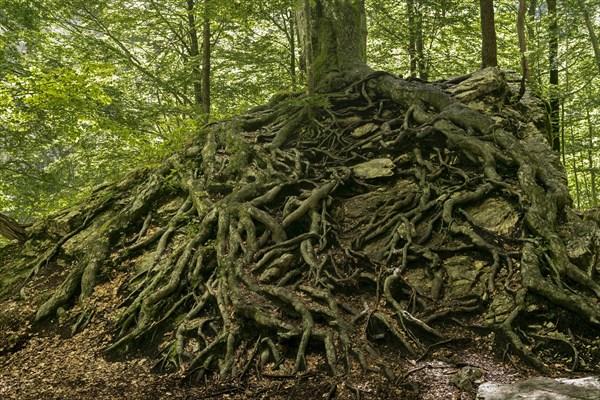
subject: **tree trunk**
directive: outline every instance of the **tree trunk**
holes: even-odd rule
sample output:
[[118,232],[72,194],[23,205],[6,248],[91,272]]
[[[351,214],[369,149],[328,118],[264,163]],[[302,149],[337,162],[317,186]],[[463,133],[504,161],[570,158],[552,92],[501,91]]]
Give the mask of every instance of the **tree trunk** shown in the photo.
[[517,27],[519,46],[521,57],[522,78],[521,83],[519,94],[520,98],[524,95],[526,88],[525,83],[530,79],[529,75],[529,71],[527,59],[527,46],[525,34],[525,20],[527,7],[526,6],[526,0],[519,0],[519,6]]
[[194,101],[194,106],[201,107],[203,103],[202,92],[202,72],[200,66],[200,52],[198,35],[196,23],[195,8],[195,0],[187,0],[187,11],[188,33],[190,42],[189,53],[192,66],[192,78]]
[[427,63],[425,59],[424,45],[423,30],[423,14],[419,6],[417,14],[416,25],[416,46],[418,62],[419,78],[424,81],[428,80],[429,76]]
[[490,67],[494,67],[498,65],[497,56],[497,48],[494,15],[494,4],[493,0],[480,0],[480,13],[481,21],[482,43],[482,68]]
[[306,80],[307,92],[309,96],[314,95],[315,88],[314,69],[314,54],[312,36],[314,31],[313,22],[313,11],[311,8],[310,0],[304,0],[302,7],[302,11],[298,20],[303,22],[298,24],[301,30],[301,37],[304,49],[306,73]]
[[417,69],[416,44],[417,39],[416,30],[416,19],[415,0],[407,0],[408,27],[409,34],[408,39],[408,48],[409,64],[410,68],[409,73],[411,77],[416,77]]
[[[533,48],[539,48],[540,46],[538,42],[535,30],[533,25],[536,23],[537,0],[530,0],[529,7],[527,12],[529,23],[527,23],[528,41],[530,43],[534,43]],[[528,66],[530,70],[530,77],[533,71],[535,82],[540,86],[542,82],[541,74],[539,66],[539,57],[536,51],[532,52],[530,61]]]
[[548,0],[547,3],[550,20],[548,29],[549,37],[549,59],[550,75],[549,79],[550,89],[550,100],[549,98],[550,110],[551,127],[550,142],[553,150],[557,152],[561,152],[559,113],[559,105],[560,103],[558,89],[559,78],[558,67],[558,26],[557,15],[556,0]]
[[579,181],[579,171],[577,163],[576,141],[572,126],[571,125],[570,132],[570,136],[572,148],[571,154],[572,162],[572,171],[574,178],[575,187],[576,205],[577,209],[581,209],[581,191]]
[[595,137],[594,136],[594,127],[590,113],[589,109],[586,107],[586,115],[588,131],[588,146],[587,150],[588,154],[588,168],[590,172],[591,190],[591,203],[592,207],[596,207],[598,203],[597,195],[596,182],[596,168],[594,162],[594,158],[596,154],[594,148]]
[[287,36],[288,38],[290,50],[289,69],[290,67],[290,76],[292,87],[296,87],[296,36],[295,38],[296,25],[294,13],[286,9],[286,15],[288,19],[289,23],[288,32]]
[[[310,1],[306,0],[300,9],[299,14],[299,28],[303,31],[300,37],[302,45],[306,52],[311,49],[315,89],[321,92],[333,91],[367,75],[372,71],[366,64],[366,17],[364,5],[364,0],[322,0]],[[313,22],[310,25],[306,23],[307,19]],[[310,7],[305,7],[305,3],[309,3]]]
[[12,240],[24,241],[27,237],[27,233],[24,226],[20,224],[16,221],[6,215],[0,213],[0,235],[7,239]]
[[597,67],[600,73],[600,48],[597,37],[595,33],[593,24],[591,20],[588,12],[585,5],[584,6],[583,0],[578,0],[579,7],[584,17],[586,25],[589,35],[594,51]]
[[[570,113],[566,117],[564,110],[564,100],[563,103],[563,117],[562,122],[563,130],[565,129],[568,122],[571,147],[572,169],[572,173],[575,189],[576,205],[577,209],[581,209],[581,197],[579,179],[579,172],[578,170],[576,153],[577,145],[573,129],[573,121]],[[570,75],[569,64],[567,63],[565,70],[565,92],[569,94],[570,88]],[[569,43],[570,31],[569,27],[567,27],[566,42],[566,56],[569,57],[570,51]],[[565,135],[563,135],[563,158],[567,157],[566,156],[566,142]],[[566,167],[566,160],[563,159],[563,163]]]
[[205,118],[207,122],[210,116],[211,100],[211,41],[210,43],[211,35],[209,13],[209,0],[204,0],[203,33],[202,60],[202,107]]

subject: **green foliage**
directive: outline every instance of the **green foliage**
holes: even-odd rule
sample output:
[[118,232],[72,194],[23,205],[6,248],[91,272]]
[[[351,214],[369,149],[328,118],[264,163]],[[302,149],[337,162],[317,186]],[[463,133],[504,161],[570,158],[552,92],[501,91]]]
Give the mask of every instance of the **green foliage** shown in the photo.
[[[158,164],[169,154],[180,149],[191,135],[199,135],[205,120],[194,100],[194,85],[202,55],[191,56],[189,16],[194,16],[199,36],[203,17],[207,17],[211,25],[212,81],[212,119],[220,119],[264,103],[276,92],[295,106],[320,104],[327,99],[287,96],[302,89],[303,75],[293,0],[244,1],[194,0],[191,15],[187,0],[135,2],[130,0],[51,0],[17,1],[0,0],[0,165],[0,209],[23,221],[73,203],[99,183],[114,179],[135,166]],[[421,33],[422,50],[418,60],[428,80],[463,74],[480,68],[480,31],[478,3],[455,0],[409,1],[373,0],[367,2],[369,29],[368,60],[373,67],[406,76],[410,74],[408,4],[414,4],[414,22]],[[564,159],[577,205],[583,208],[597,204],[596,177],[600,160],[596,130],[599,125],[599,77],[585,24],[577,0],[559,0],[559,58],[561,82],[558,89],[564,109],[562,121],[565,140]],[[530,86],[545,98],[549,95],[548,74],[548,21],[546,4],[541,0],[527,22],[529,63],[532,73]],[[517,5],[514,1],[496,0],[496,20],[500,67],[520,71],[516,23]],[[595,22],[599,19],[593,1],[585,0],[585,6]]]
[[0,183],[0,208],[18,210],[15,215],[22,219],[27,219],[39,213],[44,213],[70,204],[88,189],[108,179],[113,179],[130,167],[129,163],[145,145],[138,126],[112,101],[120,101],[115,97],[118,81],[113,67],[105,64],[83,63],[72,68],[67,67],[45,68],[34,65],[28,66],[22,75],[6,74],[0,85],[0,122],[5,133],[0,140],[0,149],[3,155],[0,161],[0,170],[5,178]]

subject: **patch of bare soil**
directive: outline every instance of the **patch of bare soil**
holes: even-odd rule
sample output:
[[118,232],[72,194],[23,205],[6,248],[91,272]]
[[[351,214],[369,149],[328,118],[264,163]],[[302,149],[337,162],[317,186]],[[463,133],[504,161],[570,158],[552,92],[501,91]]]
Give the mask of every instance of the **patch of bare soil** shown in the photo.
[[[381,356],[393,369],[393,373],[397,378],[392,380],[379,374],[351,371],[343,376],[333,377],[326,371],[315,370],[312,366],[323,363],[316,354],[307,358],[308,372],[295,375],[286,374],[285,364],[281,369],[259,371],[252,365],[242,381],[232,382],[219,381],[216,374],[207,374],[198,382],[191,382],[176,373],[155,373],[156,359],[149,350],[124,358],[107,357],[103,351],[111,336],[111,325],[118,312],[117,306],[121,299],[116,292],[125,277],[117,274],[111,280],[96,287],[91,304],[94,310],[89,325],[81,332],[71,336],[70,326],[81,310],[76,307],[69,311],[60,311],[58,317],[42,326],[33,326],[28,322],[34,313],[34,303],[39,300],[37,295],[25,300],[5,300],[0,307],[0,398],[17,400],[38,399],[90,400],[117,399],[299,399],[474,399],[477,383],[486,380],[510,382],[530,376],[530,371],[517,371],[514,367],[505,365],[493,353],[491,337],[482,336],[477,342],[470,340],[458,340],[431,347],[422,360],[405,360],[395,348],[390,347]],[[472,388],[462,391],[452,384],[452,377],[464,366],[478,367],[483,373]],[[32,284],[41,289],[43,282],[38,281]]]

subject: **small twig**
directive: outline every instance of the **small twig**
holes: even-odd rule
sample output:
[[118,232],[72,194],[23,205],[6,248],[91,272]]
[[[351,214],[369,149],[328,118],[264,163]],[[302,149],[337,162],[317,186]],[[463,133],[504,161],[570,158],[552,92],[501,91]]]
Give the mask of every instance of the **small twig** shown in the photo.
[[440,341],[432,344],[428,346],[422,354],[416,360],[417,362],[422,360],[427,355],[429,351],[435,347],[440,346],[456,341],[460,341],[465,340],[469,341],[472,339],[465,337],[460,337],[458,338],[452,338]]

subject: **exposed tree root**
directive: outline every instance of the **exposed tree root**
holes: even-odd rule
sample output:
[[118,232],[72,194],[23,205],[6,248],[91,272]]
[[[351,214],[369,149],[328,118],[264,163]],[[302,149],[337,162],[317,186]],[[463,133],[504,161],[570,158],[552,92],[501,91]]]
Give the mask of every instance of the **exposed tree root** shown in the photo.
[[8,216],[0,213],[0,236],[1,236],[9,240],[16,240],[22,242],[26,240],[27,236],[26,226],[19,223]]
[[[104,269],[127,270],[131,277],[122,288],[124,298],[110,350],[123,349],[152,332],[173,332],[164,342],[162,364],[190,375],[214,371],[224,378],[242,378],[253,364],[267,374],[274,369],[285,375],[316,368],[309,360],[316,351],[323,355],[323,363],[334,375],[349,371],[354,365],[394,376],[379,351],[380,343],[392,343],[413,359],[426,354],[432,346],[453,341],[443,322],[473,317],[498,333],[522,359],[544,371],[544,363],[523,341],[518,330],[536,300],[567,309],[592,326],[600,324],[599,283],[570,258],[568,240],[556,233],[570,204],[563,172],[530,118],[506,104],[498,104],[498,93],[511,90],[497,70],[487,70],[458,84],[444,83],[449,91],[376,72],[343,92],[326,96],[327,107],[300,96],[257,110],[248,116],[212,125],[155,171],[141,171],[105,191],[90,209],[69,221],[73,228],[32,264],[32,276],[58,256],[67,241],[72,244],[63,252],[78,259],[54,294],[37,309],[36,321],[49,316],[79,293],[79,301],[85,304]],[[466,101],[477,101],[493,110],[484,113],[459,101],[448,92]],[[498,84],[483,92],[470,83],[488,79]],[[76,322],[77,330],[90,319],[87,313]],[[520,129],[529,135],[519,140]]]

